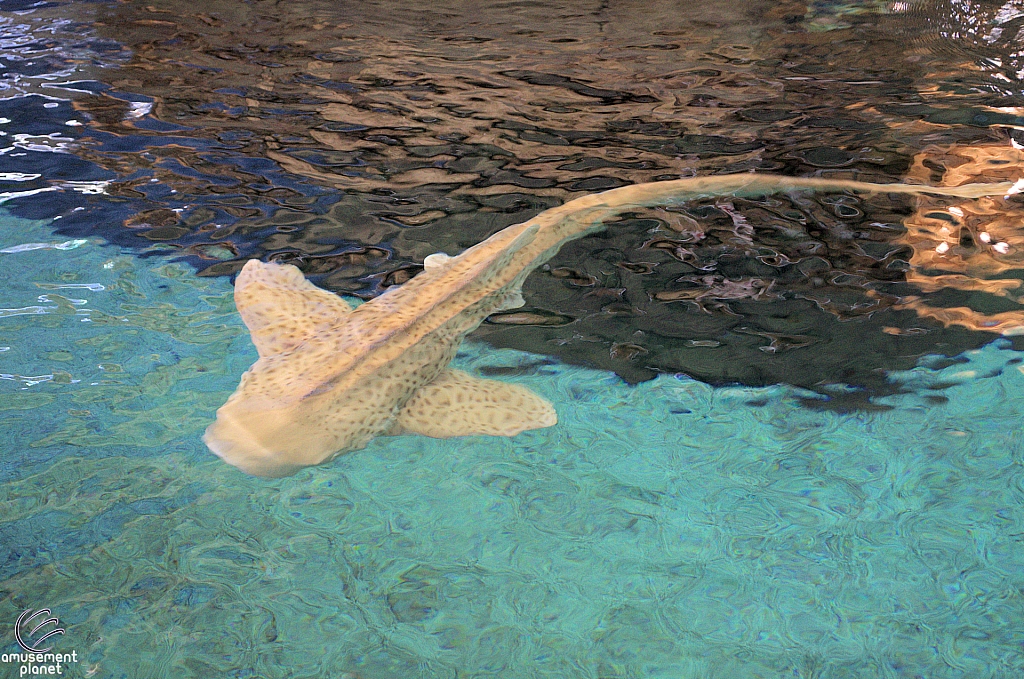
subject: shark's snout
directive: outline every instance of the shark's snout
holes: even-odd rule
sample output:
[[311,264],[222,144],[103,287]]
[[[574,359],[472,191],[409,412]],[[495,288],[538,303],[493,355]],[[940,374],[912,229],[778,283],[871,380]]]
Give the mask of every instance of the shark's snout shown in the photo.
[[203,436],[203,440],[210,450],[224,461],[246,473],[257,476],[275,478],[289,476],[299,470],[303,465],[291,464],[282,457],[279,451],[273,450],[262,443],[254,436],[251,430],[226,417],[218,416],[217,420],[207,428]]

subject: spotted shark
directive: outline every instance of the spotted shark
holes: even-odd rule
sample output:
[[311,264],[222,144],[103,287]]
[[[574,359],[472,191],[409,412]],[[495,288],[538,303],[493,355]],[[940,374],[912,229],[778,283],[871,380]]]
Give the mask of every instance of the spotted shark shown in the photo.
[[1020,186],[1008,182],[945,187],[902,184],[879,184],[820,178],[794,178],[763,174],[742,174],[684,179],[627,186],[575,199],[501,231],[454,257],[440,252],[426,257],[423,273],[354,309],[336,294],[314,287],[295,266],[249,260],[237,276],[234,294],[236,306],[257,350],[259,359],[242,375],[239,386],[220,409],[202,439],[216,455],[250,475],[281,477],[366,446],[374,437],[391,434],[417,434],[439,438],[470,435],[514,436],[522,431],[556,425],[557,417],[553,404],[521,386],[477,377],[449,367],[463,339],[491,314],[524,305],[521,289],[527,275],[555,255],[564,243],[601,229],[614,216],[644,207],[681,205],[694,199],[723,196],[752,197],[791,191],[845,191],[866,193],[927,194],[970,198],[1019,192]]

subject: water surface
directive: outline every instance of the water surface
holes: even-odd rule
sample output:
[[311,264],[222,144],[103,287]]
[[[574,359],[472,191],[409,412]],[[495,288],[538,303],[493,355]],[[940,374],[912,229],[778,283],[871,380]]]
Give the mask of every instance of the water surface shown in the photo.
[[[524,384],[556,403],[560,425],[508,439],[387,437],[334,462],[279,481],[248,478],[212,457],[198,437],[256,355],[232,306],[230,277],[250,256],[292,262],[323,287],[366,300],[414,276],[428,253],[457,251],[571,197],[635,182],[744,171],[939,184],[1019,179],[1020,69],[1017,46],[1024,5],[1009,3],[573,3],[205,3],[1,3],[0,256],[9,281],[0,291],[0,508],[0,617],[13,622],[25,608],[50,607],[68,629],[55,645],[82,658],[70,677],[414,677],[1017,677],[1024,667],[1019,537],[1022,523],[1021,348],[1019,198],[963,202],[838,194],[709,199],[676,211],[641,211],[567,248],[526,282],[527,309],[489,319],[455,359],[462,370]],[[16,650],[11,628],[2,628],[4,653]]]

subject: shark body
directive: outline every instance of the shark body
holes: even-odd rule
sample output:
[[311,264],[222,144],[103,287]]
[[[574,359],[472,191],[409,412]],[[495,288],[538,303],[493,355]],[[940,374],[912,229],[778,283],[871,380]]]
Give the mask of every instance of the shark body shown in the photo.
[[600,229],[609,218],[640,207],[679,205],[695,199],[718,196],[758,196],[794,190],[819,190],[948,195],[969,198],[1010,193],[1011,183],[941,187],[746,174],[693,178],[628,186],[576,199],[502,230],[453,258],[440,253],[426,258],[424,271],[411,280],[354,309],[336,295],[311,285],[295,266],[248,261],[234,284],[236,305],[260,355],[206,431],[203,441],[222,459],[248,473],[263,476],[284,476],[365,446],[375,436],[392,433],[415,433],[436,437],[482,434],[511,436],[525,430],[556,425],[554,406],[523,387],[479,378],[448,368],[463,338],[492,313],[523,305],[521,289],[526,276],[553,256],[564,243]]

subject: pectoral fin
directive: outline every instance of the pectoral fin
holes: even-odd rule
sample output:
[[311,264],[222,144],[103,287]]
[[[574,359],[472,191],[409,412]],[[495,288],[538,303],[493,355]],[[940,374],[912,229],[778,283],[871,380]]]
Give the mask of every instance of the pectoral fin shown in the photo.
[[434,381],[418,390],[399,412],[394,433],[414,433],[436,438],[475,435],[513,436],[525,430],[549,427],[557,423],[557,416],[553,407],[547,400],[521,386],[497,381],[478,378],[461,371],[449,369],[441,373]]
[[237,308],[261,357],[265,357],[289,351],[338,322],[351,308],[345,301],[331,292],[318,288],[307,280],[299,269],[294,266],[249,260],[236,278],[234,297]]

